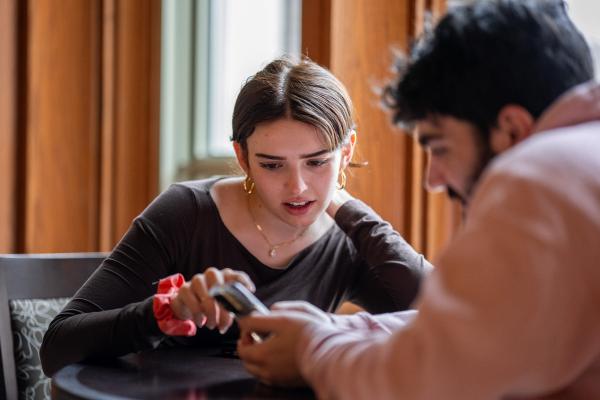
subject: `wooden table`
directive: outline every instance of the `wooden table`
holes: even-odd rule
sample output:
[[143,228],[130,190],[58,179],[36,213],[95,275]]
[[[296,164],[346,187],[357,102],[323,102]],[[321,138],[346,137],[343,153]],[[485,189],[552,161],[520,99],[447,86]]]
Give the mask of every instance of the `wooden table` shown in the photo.
[[111,361],[99,363],[80,363],[67,366],[54,375],[52,381],[52,398],[60,400],[73,399],[95,399],[99,400],[134,399],[247,399],[277,398],[282,399],[314,399],[314,393],[308,389],[287,389],[271,387],[260,383],[245,371],[240,360],[236,358],[223,356],[219,349],[176,348],[152,351],[128,355]]

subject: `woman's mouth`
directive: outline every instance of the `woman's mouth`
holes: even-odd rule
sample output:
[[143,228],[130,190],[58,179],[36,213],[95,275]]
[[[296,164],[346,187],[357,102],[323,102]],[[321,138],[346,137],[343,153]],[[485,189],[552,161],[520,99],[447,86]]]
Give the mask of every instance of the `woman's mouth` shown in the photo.
[[290,214],[295,215],[302,215],[306,214],[309,210],[311,206],[316,201],[312,200],[314,201],[295,201],[287,202],[283,203],[285,208]]

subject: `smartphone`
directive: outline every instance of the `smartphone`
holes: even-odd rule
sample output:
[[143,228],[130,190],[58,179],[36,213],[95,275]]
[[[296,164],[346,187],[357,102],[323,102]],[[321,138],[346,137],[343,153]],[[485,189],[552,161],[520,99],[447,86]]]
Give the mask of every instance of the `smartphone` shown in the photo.
[[[221,305],[227,310],[233,313],[238,317],[242,317],[248,315],[253,312],[257,312],[266,315],[270,313],[269,309],[244,286],[238,282],[234,282],[226,284],[214,286],[209,290],[209,294]],[[267,336],[252,332],[251,335],[256,342],[260,342]]]

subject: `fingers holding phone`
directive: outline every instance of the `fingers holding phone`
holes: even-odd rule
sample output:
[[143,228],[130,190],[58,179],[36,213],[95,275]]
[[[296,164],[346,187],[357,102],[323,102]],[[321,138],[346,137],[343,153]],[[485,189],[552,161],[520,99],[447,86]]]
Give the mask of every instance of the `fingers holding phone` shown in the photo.
[[[237,317],[244,317],[253,313],[257,313],[263,315],[267,315],[270,313],[269,309],[244,286],[237,282],[214,286],[209,290],[209,294],[227,310],[231,312]],[[253,331],[248,333],[248,339],[256,342],[260,342],[267,336]]]
[[254,285],[246,273],[239,271],[235,271],[227,268],[222,270],[210,267],[203,274],[196,274],[191,280],[186,282],[178,291],[175,295],[171,303],[171,307],[175,316],[179,319],[184,320],[193,320],[200,327],[205,326],[211,329],[218,328],[221,333],[225,333],[231,325],[233,321],[232,315],[221,307],[209,293],[211,287],[220,286],[227,283],[237,282],[250,292],[255,290]]

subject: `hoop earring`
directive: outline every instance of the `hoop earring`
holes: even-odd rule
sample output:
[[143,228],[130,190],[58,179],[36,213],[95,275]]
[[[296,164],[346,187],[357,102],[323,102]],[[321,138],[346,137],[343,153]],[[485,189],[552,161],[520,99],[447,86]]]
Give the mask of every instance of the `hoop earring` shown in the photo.
[[248,195],[252,194],[255,186],[255,184],[251,177],[248,175],[247,175],[244,180],[242,186],[243,184],[243,189]]
[[341,190],[345,189],[347,180],[346,174],[345,174],[344,170],[340,170],[339,177],[340,177],[340,181],[336,184],[336,188],[339,190]]

